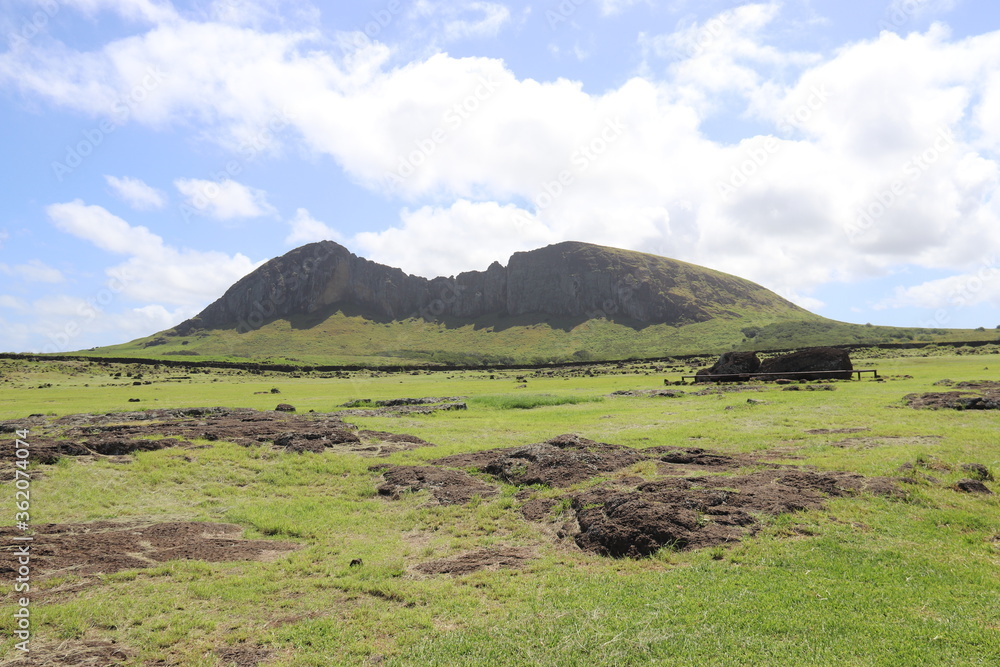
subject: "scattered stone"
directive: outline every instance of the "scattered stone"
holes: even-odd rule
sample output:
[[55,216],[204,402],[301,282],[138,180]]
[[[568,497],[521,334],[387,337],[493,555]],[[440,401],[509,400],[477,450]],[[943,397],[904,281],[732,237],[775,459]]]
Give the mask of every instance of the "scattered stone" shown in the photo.
[[296,408],[289,404],[285,403],[281,403],[276,406],[275,410],[281,412],[295,412]]
[[954,486],[955,490],[967,493],[971,493],[992,495],[992,492],[982,481],[970,479],[960,479]]
[[[960,391],[913,393],[905,395],[903,400],[908,406],[919,409],[991,410],[1000,409],[1000,389],[995,389],[991,387],[984,387],[982,392],[972,391]],[[968,383],[961,383],[955,386],[966,386],[972,388],[977,388],[981,386]]]
[[363,566],[363,559],[359,558],[355,558],[350,561],[349,566],[350,567],[358,567]]

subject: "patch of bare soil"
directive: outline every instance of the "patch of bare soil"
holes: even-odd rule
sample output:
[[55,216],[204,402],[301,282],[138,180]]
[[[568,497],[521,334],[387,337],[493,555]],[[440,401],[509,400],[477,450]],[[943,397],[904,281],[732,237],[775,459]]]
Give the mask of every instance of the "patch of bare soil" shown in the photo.
[[759,525],[754,514],[774,515],[787,512],[822,508],[824,498],[866,491],[882,494],[898,494],[894,484],[885,478],[865,478],[857,474],[834,472],[819,473],[788,469],[764,471],[747,475],[728,477],[669,478],[642,484],[632,491],[599,487],[571,497],[580,530],[574,540],[582,549],[606,556],[637,558],[650,555],[661,548],[690,549],[737,541],[744,535],[754,533]]
[[440,411],[466,410],[468,405],[464,402],[450,402],[430,405],[417,404],[413,405],[403,405],[388,407],[345,409],[334,413],[339,416],[382,417],[396,417],[417,414],[430,414]]
[[851,428],[829,429],[824,428],[818,429],[812,429],[805,431],[805,433],[814,435],[825,434],[848,434],[868,431],[870,429],[866,427],[860,427],[856,428]]
[[701,396],[718,394],[746,392],[750,391],[753,392],[764,391],[766,387],[759,385],[729,385],[720,384],[703,389],[697,392],[693,392],[692,395]]
[[480,549],[450,557],[433,560],[417,565],[414,569],[425,574],[446,574],[461,575],[485,569],[494,571],[500,569],[521,569],[532,556],[531,550],[526,548],[510,547]]
[[436,501],[442,505],[468,503],[474,496],[485,497],[496,495],[499,491],[497,487],[485,483],[463,471],[449,470],[432,466],[410,466],[380,465],[374,466],[370,470],[383,472],[384,483],[378,487],[377,492],[381,495],[397,499],[405,492],[428,490]]
[[544,484],[553,487],[565,487],[603,473],[611,472],[632,465],[649,457],[640,451],[627,447],[598,442],[573,434],[565,434],[544,442],[518,447],[490,450],[446,457],[432,461],[434,464],[478,469],[511,484],[522,485]]
[[95,639],[66,640],[62,641],[46,641],[33,638],[30,645],[30,652],[27,657],[16,658],[9,662],[3,663],[11,667],[42,667],[72,665],[83,667],[112,667],[129,664],[128,660],[132,657],[129,651],[113,642]]
[[913,445],[922,446],[938,444],[942,437],[937,435],[919,435],[915,436],[896,436],[874,437],[854,437],[830,443],[830,445],[841,448],[860,449],[869,449],[886,446],[897,445]]
[[[297,414],[280,411],[261,411],[237,408],[188,408],[100,414],[74,414],[31,425],[30,457],[41,463],[53,463],[63,456],[118,456],[170,447],[193,447],[191,440],[227,441],[247,446],[271,443],[278,449],[291,453],[337,451],[372,456],[387,456],[395,452],[431,445],[415,436],[371,431],[357,432],[354,427],[342,421],[338,413],[317,413]],[[1,428],[25,427],[22,420],[0,423]]]
[[[34,541],[29,543],[32,575],[43,578],[58,575],[75,575],[84,576],[112,573],[127,569],[151,567],[163,562],[179,559],[218,562],[242,560],[268,560],[299,548],[298,544],[267,540],[247,540],[240,537],[243,529],[238,525],[200,522],[176,522],[156,523],[99,521],[87,523],[35,525]],[[0,550],[0,572],[17,571],[18,558],[13,549]],[[0,538],[12,544],[8,538],[23,534],[13,528],[0,528]]]
[[[658,446],[640,450],[598,442],[570,434],[528,446],[469,453],[436,459],[433,464],[477,469],[509,483],[527,487],[538,484],[561,488],[643,461],[656,461],[659,478],[652,481],[633,476],[611,480],[586,491],[560,498],[538,498],[527,488],[518,493],[522,516],[533,522],[562,524],[555,537],[571,536],[580,548],[610,557],[644,557],[663,547],[690,549],[736,541],[758,529],[756,516],[822,508],[824,499],[863,491],[894,496],[901,493],[891,480],[841,472],[814,472],[766,462],[751,455],[728,455],[695,447]],[[553,516],[556,505],[569,500],[570,511],[559,517]],[[725,475],[751,466],[764,469],[750,474]]]
[[1000,383],[991,381],[980,381],[978,382],[962,382],[951,385],[961,390],[956,391],[913,393],[906,395],[903,399],[905,403],[911,407],[921,409],[992,410],[1000,409]]
[[215,653],[226,667],[256,667],[267,660],[272,655],[272,651],[263,647],[251,646],[237,646],[235,647],[225,647],[216,649]]

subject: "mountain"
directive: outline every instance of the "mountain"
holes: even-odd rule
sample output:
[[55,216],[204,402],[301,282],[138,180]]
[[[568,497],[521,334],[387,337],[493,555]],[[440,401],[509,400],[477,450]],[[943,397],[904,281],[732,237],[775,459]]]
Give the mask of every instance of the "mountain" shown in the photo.
[[176,356],[210,359],[272,359],[314,364],[509,363],[628,358],[825,344],[914,340],[926,331],[843,324],[814,315],[753,282],[714,270],[650,254],[576,242],[566,242],[512,255],[505,266],[496,261],[485,270],[427,279],[359,257],[335,242],[325,241],[302,246],[269,261],[240,280],[196,316],[167,331],[121,345],[91,350],[89,354],[154,358]]
[[531,315],[574,318],[621,317],[642,324],[681,325],[707,321],[717,317],[739,317],[747,310],[808,318],[811,314],[760,286],[737,277],[663,257],[576,242],[566,242],[512,255],[506,267],[495,261],[487,270],[461,273],[457,277],[426,279],[356,256],[337,243],[324,241],[303,246],[271,260],[236,283],[219,299],[195,317],[174,328],[182,336],[199,329],[242,328],[246,331],[260,326],[267,319],[319,313],[338,306],[356,309],[373,319],[388,321],[419,317],[428,320],[454,318],[472,320],[492,315],[509,316]]

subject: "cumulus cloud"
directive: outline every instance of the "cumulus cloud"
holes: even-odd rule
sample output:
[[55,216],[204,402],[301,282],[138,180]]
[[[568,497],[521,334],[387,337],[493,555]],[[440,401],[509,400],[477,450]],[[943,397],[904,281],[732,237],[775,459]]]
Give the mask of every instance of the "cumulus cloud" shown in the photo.
[[52,204],[45,210],[57,228],[87,241],[104,250],[127,257],[126,262],[110,267],[106,272],[113,289],[131,299],[148,304],[167,304],[199,309],[219,296],[234,282],[258,266],[242,254],[229,255],[221,252],[176,248],[165,243],[163,238],[140,226],[133,226],[100,206],[84,204],[80,199],[68,203]]
[[403,210],[401,225],[379,232],[363,232],[352,238],[352,245],[362,250],[364,255],[382,263],[401,268],[411,274],[433,277],[471,270],[483,270],[495,260],[504,263],[513,252],[531,249],[561,240],[529,212],[510,204],[502,206],[493,202],[480,203],[460,200],[447,208],[426,206],[413,211]]
[[218,181],[195,179],[178,179],[173,182],[180,193],[185,196],[187,209],[223,221],[244,218],[253,218],[275,213],[273,207],[267,202],[266,193],[262,190],[246,186],[230,179]]
[[[128,121],[153,126],[189,122],[234,148],[281,117],[265,146],[298,140],[306,152],[332,157],[355,183],[405,204],[399,223],[354,238],[360,249],[416,272],[435,274],[475,268],[519,249],[568,238],[656,252],[745,276],[783,293],[808,295],[817,285],[880,275],[902,264],[964,272],[984,246],[1000,247],[1000,211],[995,199],[1000,141],[1000,31],[954,40],[942,25],[902,36],[890,30],[824,55],[777,48],[767,34],[782,6],[771,2],[742,5],[665,35],[644,35],[646,66],[640,75],[604,92],[586,92],[578,81],[520,79],[502,60],[436,54],[399,65],[389,46],[365,39],[343,50],[312,33],[175,19],[89,52],[35,48],[0,54],[0,80],[67,107],[100,115],[151,72],[165,72],[153,90],[129,108]],[[264,193],[236,183],[178,179],[177,187],[197,209],[221,220],[272,213]],[[153,244],[146,230],[123,223],[96,230],[80,204],[66,229],[82,228],[101,247]],[[736,141],[713,138],[707,124],[722,107],[756,125],[759,134]],[[324,233],[318,222],[297,213],[289,239]],[[475,3],[482,26],[497,25],[502,12],[487,3]],[[442,22],[455,3],[420,4]],[[942,145],[942,131],[954,138]]]
[[898,288],[892,297],[883,300],[876,305],[877,309],[907,307],[916,307],[930,309],[965,307],[986,304],[1000,308],[1000,264],[997,257],[993,255],[986,259],[975,271],[926,282],[912,287]]
[[0,272],[6,275],[26,282],[59,283],[63,282],[65,278],[59,270],[49,266],[40,260],[36,259],[31,259],[27,263],[10,266],[4,263],[0,263]]
[[427,33],[448,42],[474,38],[495,37],[502,27],[510,21],[510,11],[504,4],[486,1],[458,2],[452,0],[417,0],[410,12],[413,18],[419,19]]
[[298,208],[295,216],[289,223],[291,229],[284,243],[297,245],[325,240],[341,241],[342,237],[339,232],[324,223],[314,219],[306,208]]
[[120,178],[105,174],[105,179],[115,194],[135,210],[149,210],[163,208],[166,202],[164,194],[158,190],[148,185],[140,179],[126,176]]

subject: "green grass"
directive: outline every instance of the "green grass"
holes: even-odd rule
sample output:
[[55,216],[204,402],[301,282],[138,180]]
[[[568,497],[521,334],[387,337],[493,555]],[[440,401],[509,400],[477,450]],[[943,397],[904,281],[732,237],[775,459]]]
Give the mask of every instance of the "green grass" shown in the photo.
[[[1000,331],[913,329],[849,324],[832,321],[803,312],[747,312],[731,316],[721,316],[704,322],[675,326],[665,324],[645,325],[620,320],[592,319],[583,322],[553,317],[540,321],[534,316],[484,318],[474,321],[427,322],[418,318],[383,323],[338,311],[319,321],[276,320],[246,334],[231,330],[199,331],[186,336],[156,334],[127,343],[76,353],[94,357],[152,358],[177,362],[207,360],[242,362],[253,361],[299,365],[360,365],[378,367],[406,365],[439,365],[480,366],[579,361],[653,358],[690,354],[715,354],[734,349],[787,349],[814,345],[968,341],[998,341]],[[167,342],[147,347],[154,340]]]
[[564,405],[574,405],[579,403],[601,401],[602,397],[561,396],[549,394],[503,394],[501,395],[485,395],[473,397],[470,401],[472,405],[500,410],[523,409],[531,409],[539,407],[548,407]]
[[[362,428],[414,434],[434,444],[376,460],[334,453],[293,455],[218,441],[204,448],[139,453],[130,462],[71,460],[32,468],[32,522],[37,523],[131,518],[233,522],[245,527],[246,537],[298,541],[304,548],[270,562],[207,563],[185,560],[98,577],[90,587],[73,577],[38,581],[33,618],[36,641],[113,640],[136,656],[133,661],[222,666],[216,648],[258,644],[272,651],[273,665],[575,665],[901,665],[993,665],[1000,654],[1000,500],[952,491],[965,463],[981,463],[1000,474],[996,413],[911,410],[899,400],[908,392],[937,390],[934,381],[996,379],[1000,361],[994,354],[865,359],[889,381],[833,382],[834,391],[789,391],[767,384],[758,392],[696,395],[692,386],[679,398],[612,396],[619,389],[657,389],[691,370],[683,364],[602,365],[570,377],[548,371],[424,372],[418,375],[359,371],[340,377],[223,371],[204,373],[72,362],[0,361],[0,419],[80,412],[209,405],[268,408],[285,401],[305,410],[332,410],[349,400],[466,395],[469,410],[394,417],[347,418]],[[785,463],[895,477],[903,463],[921,462],[941,483],[907,485],[908,497],[899,501],[865,495],[830,500],[826,509],[767,518],[758,534],[732,547],[688,552],[664,551],[645,561],[609,560],[578,551],[540,525],[521,519],[516,487],[503,485],[499,496],[461,506],[428,506],[425,491],[392,502],[378,496],[376,462],[418,464],[449,454],[533,443],[567,432],[627,446],[684,445],[735,453],[771,451]],[[523,571],[484,571],[458,577],[420,575],[413,564],[497,544],[529,547],[538,555]],[[9,594],[0,610],[0,659],[13,658]],[[868,428],[863,433],[810,433],[811,429]],[[652,475],[654,468],[640,464],[620,475]],[[151,385],[131,385],[136,371]],[[365,567],[348,567],[353,558],[363,558]]]

